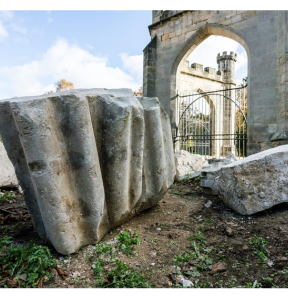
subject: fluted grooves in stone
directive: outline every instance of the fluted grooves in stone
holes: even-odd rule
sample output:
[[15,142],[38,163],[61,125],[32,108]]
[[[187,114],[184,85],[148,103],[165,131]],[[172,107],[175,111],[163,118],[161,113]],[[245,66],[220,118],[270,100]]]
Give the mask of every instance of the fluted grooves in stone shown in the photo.
[[115,90],[96,89],[92,90],[77,90],[36,97],[18,98],[0,101],[0,133],[9,156],[14,165],[18,179],[25,193],[24,197],[36,228],[41,237],[50,241],[59,253],[74,252],[83,243],[96,243],[110,229],[122,223],[140,211],[156,204],[163,196],[173,182],[175,171],[170,123],[168,117],[161,107],[159,101],[155,98],[134,97],[131,90]]

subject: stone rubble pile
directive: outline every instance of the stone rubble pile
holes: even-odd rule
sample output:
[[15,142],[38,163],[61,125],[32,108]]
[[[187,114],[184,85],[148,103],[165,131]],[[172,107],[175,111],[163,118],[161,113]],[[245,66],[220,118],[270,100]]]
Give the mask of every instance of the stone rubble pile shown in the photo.
[[161,106],[157,98],[135,97],[130,89],[111,90],[107,89],[92,89],[90,90],[75,90],[33,97],[14,98],[0,101],[0,134],[10,159],[14,165],[19,182],[24,192],[24,198],[36,229],[41,237],[51,242],[58,252],[65,254],[74,252],[83,244],[93,244],[98,242],[106,232],[126,221],[137,213],[154,205],[163,197],[174,181],[175,169],[172,138],[169,118]]

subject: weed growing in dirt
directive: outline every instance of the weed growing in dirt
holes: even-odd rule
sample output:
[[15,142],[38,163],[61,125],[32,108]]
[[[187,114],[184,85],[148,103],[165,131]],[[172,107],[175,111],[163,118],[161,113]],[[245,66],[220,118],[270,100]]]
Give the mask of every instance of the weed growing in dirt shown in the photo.
[[242,286],[238,286],[237,288],[261,288],[261,284],[256,281],[258,280],[256,280],[252,283],[253,282],[249,282]]
[[94,252],[99,253],[97,254],[103,255],[110,254],[112,256],[114,252],[112,251],[114,250],[112,246],[108,244],[100,244],[99,246],[99,244],[95,246],[95,248]]
[[[0,280],[7,278],[7,284],[9,281],[10,285],[6,287],[36,287],[38,284],[40,279],[45,275],[50,276],[50,268],[53,268],[59,263],[51,257],[50,251],[47,247],[35,244],[31,241],[28,246],[15,246],[10,237],[6,236],[0,239],[0,251],[2,255],[0,256],[1,274]],[[22,276],[22,280],[19,276],[24,274],[27,276]]]
[[187,183],[190,179],[191,175],[190,174],[186,174],[184,180],[183,178],[183,183]]
[[267,242],[264,238],[260,237],[256,237],[251,239],[250,240],[249,242],[252,246],[255,254],[256,253],[258,256],[258,260],[261,261],[266,261],[267,259],[266,253],[267,254],[270,252],[266,249],[267,243]]
[[8,201],[13,199],[17,196],[12,192],[11,192],[3,190],[2,192],[0,189],[0,203],[8,202]]
[[133,245],[139,245],[140,241],[140,239],[136,231],[136,229],[132,235],[130,231],[129,233],[125,231],[116,236],[116,238],[120,241],[118,244],[119,250],[124,253],[129,257],[132,255],[135,249],[135,246]]
[[157,241],[157,237],[153,238],[150,240],[151,245],[152,244],[156,244],[157,245],[159,244],[155,241]]
[[201,232],[196,232],[195,235],[192,236],[188,238],[189,241],[194,240],[195,240],[200,243],[203,244],[207,241],[206,240],[202,234]]
[[209,218],[203,218],[203,222],[204,221],[208,223],[212,223],[213,221],[213,219]]
[[113,259],[112,263],[114,266],[108,273],[102,276],[103,271],[105,262],[100,259],[95,262],[93,270],[94,270],[95,278],[99,278],[97,283],[97,287],[106,288],[149,288],[154,287],[150,284],[146,283],[146,276],[140,272],[136,272],[123,262],[117,259]]
[[182,196],[180,192],[176,191],[169,191],[169,193]]

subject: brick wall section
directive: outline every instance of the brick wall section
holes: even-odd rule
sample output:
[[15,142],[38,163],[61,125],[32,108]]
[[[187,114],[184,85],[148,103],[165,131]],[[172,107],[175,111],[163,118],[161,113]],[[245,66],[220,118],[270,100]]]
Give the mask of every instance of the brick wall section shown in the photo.
[[[155,84],[148,88],[148,73],[154,69],[144,67],[144,96],[157,95],[171,118],[172,127],[176,126],[174,116],[176,88],[176,77],[177,67],[182,59],[184,59],[207,37],[215,34],[231,38],[242,44],[246,49],[248,56],[248,154],[255,153],[269,148],[277,144],[287,143],[287,132],[288,128],[287,117],[287,56],[288,52],[287,45],[287,11],[190,11],[174,12],[173,16],[160,20],[149,27],[151,38],[156,37],[156,55]],[[153,19],[158,20],[158,15]],[[146,59],[144,66],[148,64]]]

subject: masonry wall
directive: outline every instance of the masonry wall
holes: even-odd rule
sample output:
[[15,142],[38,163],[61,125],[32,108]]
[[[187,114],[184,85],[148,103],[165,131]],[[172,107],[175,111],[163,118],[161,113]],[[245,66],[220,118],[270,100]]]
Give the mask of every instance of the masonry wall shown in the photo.
[[185,60],[182,60],[178,68],[178,71],[176,76],[177,80],[176,87],[177,85],[177,90],[179,95],[184,95],[189,94],[193,91],[197,91],[200,88],[204,92],[210,91],[219,90],[223,89],[224,85],[221,75],[217,75],[215,68],[204,68],[208,71],[203,70],[203,65],[197,64],[193,64],[194,68],[189,66],[189,61]]
[[[287,143],[287,132],[288,128],[287,117],[287,58],[288,54],[287,43],[287,11],[179,11],[164,12],[165,17],[154,10],[153,24],[149,26],[151,39],[156,38],[155,67],[155,83],[152,87],[151,93],[158,97],[171,118],[172,127],[176,128],[175,116],[176,80],[178,67],[182,59],[186,59],[191,52],[203,41],[211,35],[219,35],[233,39],[243,45],[248,55],[248,155],[270,148],[275,145]],[[148,76],[147,61],[144,62],[144,77]],[[149,96],[146,82],[144,81],[145,96]],[[148,45],[143,52],[148,52]]]

